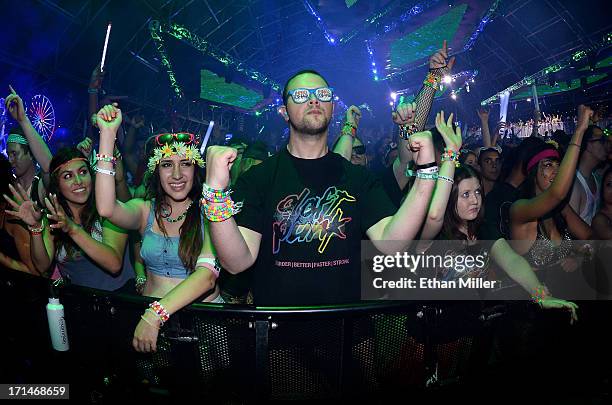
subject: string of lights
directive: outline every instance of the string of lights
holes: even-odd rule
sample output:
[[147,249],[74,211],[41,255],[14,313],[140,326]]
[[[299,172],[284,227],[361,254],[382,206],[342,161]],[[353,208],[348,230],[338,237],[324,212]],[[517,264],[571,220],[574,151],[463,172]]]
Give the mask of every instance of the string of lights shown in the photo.
[[329,44],[334,45],[336,44],[336,40],[328,31],[324,22],[322,18],[308,0],[303,0],[304,5],[306,9],[315,19],[316,23],[318,27],[322,32]]
[[485,27],[488,23],[492,21],[493,15],[496,11],[498,7],[502,0],[495,0],[491,6],[488,11],[482,19],[478,26],[466,43],[462,51],[467,51],[471,49],[474,45],[478,37],[483,31]]
[[612,45],[612,32],[608,32],[604,37],[602,41],[586,49],[581,50],[574,53],[570,56],[557,63],[547,67],[531,75],[524,78],[520,81],[514,84],[481,102],[482,106],[494,103],[499,100],[501,94],[505,92],[509,92],[511,93],[523,87],[533,85],[539,80],[568,67],[573,63],[578,62],[587,57],[589,53],[594,52],[602,48]]
[[184,94],[180,86],[177,81],[172,65],[168,57],[164,41],[161,35],[162,32],[160,23],[156,20],[152,20],[149,24],[149,30],[150,34],[160,58],[161,63],[166,70],[171,87],[175,95],[178,99],[182,99]]

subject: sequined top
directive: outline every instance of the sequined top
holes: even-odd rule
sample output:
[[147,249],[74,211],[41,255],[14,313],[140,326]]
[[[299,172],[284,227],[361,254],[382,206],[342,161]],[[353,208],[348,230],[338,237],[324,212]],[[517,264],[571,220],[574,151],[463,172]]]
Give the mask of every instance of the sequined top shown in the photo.
[[542,227],[542,223],[538,220],[537,233],[537,237],[527,253],[525,254],[525,258],[532,267],[539,268],[549,266],[557,263],[566,257],[571,253],[572,243],[572,238],[566,226],[563,229],[561,242],[558,246],[544,234]]

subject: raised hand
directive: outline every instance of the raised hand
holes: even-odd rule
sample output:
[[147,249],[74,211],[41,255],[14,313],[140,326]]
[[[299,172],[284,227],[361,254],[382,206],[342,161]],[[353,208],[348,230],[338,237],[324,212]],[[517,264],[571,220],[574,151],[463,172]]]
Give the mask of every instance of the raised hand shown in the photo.
[[586,129],[589,125],[589,121],[592,117],[594,113],[592,109],[589,107],[582,104],[578,106],[578,121],[577,128],[581,128],[582,130],[586,130]]
[[488,122],[489,116],[489,111],[488,111],[484,109],[480,109],[476,111],[481,121],[486,122]]
[[27,119],[27,115],[26,115],[23,102],[21,98],[12,87],[13,86],[8,85],[11,92],[11,94],[5,98],[5,106],[14,120],[21,124],[23,122]]
[[58,201],[56,194],[50,194],[51,200],[47,197],[45,199],[45,204],[50,213],[47,215],[48,219],[56,223],[51,224],[49,228],[59,229],[63,232],[68,233],[72,232],[78,227],[71,218],[67,216],[63,208]]
[[358,127],[362,114],[360,110],[357,106],[353,105],[352,105],[347,109],[346,114],[346,122]]
[[76,147],[88,160],[92,151],[93,142],[92,141],[89,137],[87,137],[81,141]]
[[429,62],[429,69],[438,69],[445,68],[445,73],[451,72],[455,62],[455,57],[453,57],[448,60],[448,51],[447,42],[448,41],[444,40],[442,48],[437,51],[430,57]]
[[395,124],[400,125],[409,125],[414,124],[416,116],[415,112],[416,110],[416,102],[408,103],[400,102],[397,107],[396,111],[392,112],[392,119]]
[[418,164],[424,164],[429,163],[435,159],[433,155],[433,144],[432,135],[430,131],[422,131],[414,134],[409,137],[408,142],[409,140],[410,149],[413,153],[413,157],[414,161]]
[[122,121],[122,115],[121,111],[118,107],[118,103],[114,103],[111,105],[106,105],[100,109],[96,116],[96,121],[97,127],[103,132],[107,132],[104,130],[112,131],[115,135]]
[[207,162],[206,169],[206,184],[210,187],[216,189],[226,189],[230,183],[230,170],[237,156],[237,150],[231,147],[219,146],[211,146],[207,148],[206,161]]
[[445,142],[447,149],[457,152],[461,150],[462,142],[461,129],[457,126],[454,131],[452,126],[453,120],[453,113],[450,114],[447,121],[445,122],[444,110],[438,113],[436,115],[435,125]]
[[12,210],[5,210],[6,213],[18,218],[30,227],[39,227],[42,219],[42,212],[38,206],[30,199],[27,193],[19,183],[16,190],[10,183],[9,188],[13,195],[13,199],[3,193],[4,198],[12,208]]
[[100,71],[100,65],[97,65],[93,71],[91,75],[89,86],[89,88],[94,89],[98,89],[101,87],[104,77],[105,73]]

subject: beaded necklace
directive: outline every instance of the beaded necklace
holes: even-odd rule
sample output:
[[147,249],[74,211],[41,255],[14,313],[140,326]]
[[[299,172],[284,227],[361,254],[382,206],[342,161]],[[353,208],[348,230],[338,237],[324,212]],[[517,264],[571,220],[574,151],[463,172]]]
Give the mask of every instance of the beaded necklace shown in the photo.
[[[185,218],[189,209],[192,205],[193,204],[193,200],[192,200],[187,207],[183,213],[176,218],[174,219],[168,217],[164,217],[164,220],[170,223],[174,223],[179,222]],[[166,211],[162,209],[164,212],[165,215]],[[168,213],[168,215],[169,217],[170,213]]]

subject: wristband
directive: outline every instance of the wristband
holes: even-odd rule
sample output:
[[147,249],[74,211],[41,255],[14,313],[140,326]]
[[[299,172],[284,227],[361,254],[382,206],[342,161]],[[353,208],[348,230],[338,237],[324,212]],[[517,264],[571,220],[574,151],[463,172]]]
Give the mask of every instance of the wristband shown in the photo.
[[438,178],[438,174],[436,173],[430,174],[418,172],[416,173],[416,177],[417,179],[432,180],[437,180]]
[[44,225],[42,222],[41,225],[38,227],[33,227],[28,225],[27,227],[31,235],[35,236],[37,235],[41,235],[44,229]]
[[428,174],[432,174],[440,172],[438,166],[434,166],[426,169],[417,169],[417,173]]
[[220,264],[217,258],[199,258],[196,262],[196,267],[200,266],[208,268],[215,276],[216,279],[217,277],[218,279],[221,268]]
[[111,176],[115,176],[116,172],[113,170],[108,170],[100,168],[96,166],[94,167],[94,171],[95,171],[99,173]]
[[88,88],[88,93],[91,94],[98,94],[99,92],[100,91],[96,88]]
[[433,167],[437,167],[437,163],[435,162],[436,161],[432,162],[420,165],[417,164],[415,168],[417,169],[415,170],[420,170],[427,169]]
[[[141,319],[151,326],[156,328],[159,329],[159,326],[153,324],[147,320],[144,316],[145,315],[141,315]],[[163,326],[163,323],[162,324]]]
[[454,182],[454,179],[451,178],[446,176],[440,175],[438,175],[438,179],[444,180],[445,181],[451,184],[455,183]]

